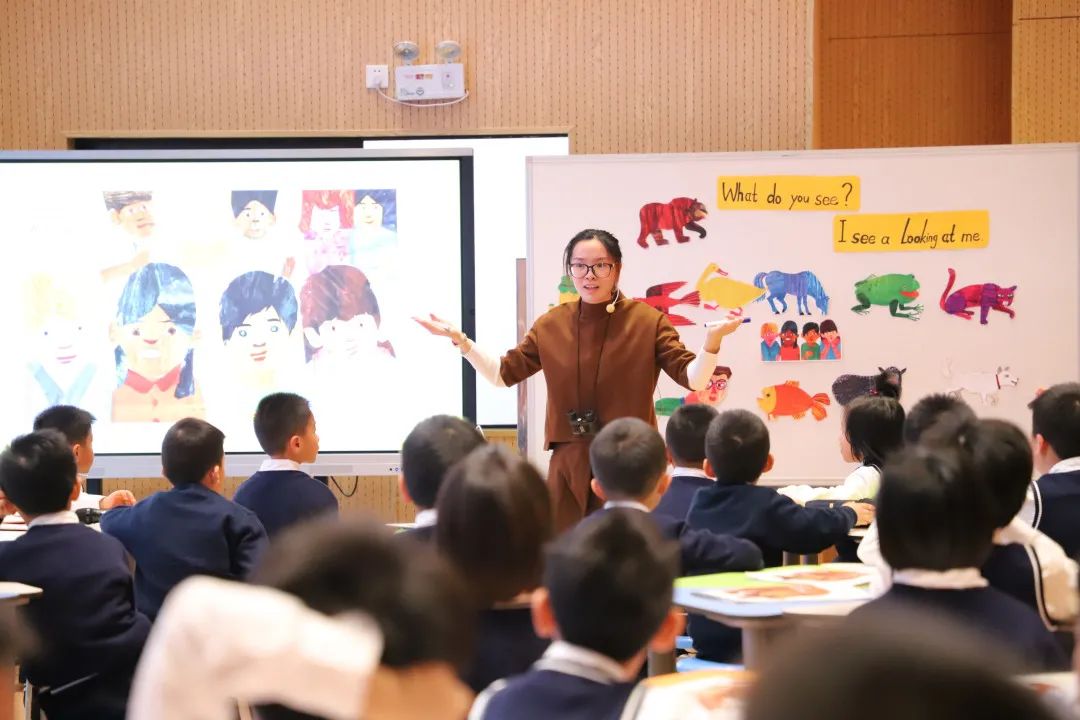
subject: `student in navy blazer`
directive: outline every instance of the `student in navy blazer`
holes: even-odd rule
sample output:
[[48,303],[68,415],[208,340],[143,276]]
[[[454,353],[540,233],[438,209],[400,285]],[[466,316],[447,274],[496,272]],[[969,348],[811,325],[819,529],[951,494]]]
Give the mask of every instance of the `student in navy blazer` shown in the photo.
[[399,533],[399,537],[428,542],[434,538],[437,515],[436,502],[442,484],[450,468],[467,456],[473,450],[487,441],[476,426],[460,418],[447,415],[437,415],[425,419],[417,424],[404,440],[401,453],[401,474],[399,478],[399,487],[404,500],[413,502],[418,508],[414,529]]
[[533,594],[533,618],[538,635],[557,639],[527,673],[494,683],[478,697],[469,716],[470,720],[616,720],[621,717],[648,651],[671,652],[684,623],[672,606],[673,585],[678,572],[679,554],[677,544],[662,537],[645,513],[620,508],[579,524],[556,539],[546,552],[543,587]]
[[681,405],[671,416],[664,430],[668,456],[674,468],[668,488],[653,511],[656,516],[666,516],[679,521],[685,520],[695,493],[700,489],[712,485],[712,480],[704,473],[705,450],[705,435],[712,420],[719,413],[712,406],[704,404]]
[[317,458],[319,443],[314,416],[306,399],[293,393],[272,393],[258,403],[254,419],[254,431],[262,449],[270,456],[255,473],[240,485],[233,498],[234,502],[251,510],[259,519],[271,540],[293,524],[324,515],[336,515],[339,510],[338,500],[329,488],[300,469],[300,463],[313,463]]
[[38,653],[25,658],[22,666],[28,679],[41,690],[41,704],[51,720],[63,720],[70,717],[123,718],[130,681],[150,628],[149,620],[135,608],[132,578],[126,554],[119,542],[79,523],[70,506],[81,490],[76,478],[76,460],[65,437],[56,430],[43,430],[16,438],[0,456],[0,488],[28,525],[28,532],[13,541],[0,544],[0,579],[34,585],[45,592],[19,611],[38,636]]
[[883,615],[897,608],[913,608],[948,617],[995,641],[1023,661],[1025,670],[1032,672],[1064,669],[1068,664],[1063,652],[1033,609],[989,585],[979,569],[990,553],[995,522],[996,502],[967,451],[945,445],[922,445],[895,457],[885,465],[877,504],[877,521],[882,557],[893,569],[893,585],[884,595],[854,611],[852,617]]
[[[664,443],[659,434],[651,425],[637,418],[621,418],[607,424],[596,436],[590,446],[590,462],[593,470],[592,491],[605,502],[602,513],[616,507],[630,508],[647,513],[658,504],[668,488],[670,478],[666,473],[667,464]],[[762,552],[753,542],[729,535],[690,529],[684,520],[650,512],[649,518],[658,526],[663,536],[680,543],[681,575],[689,575],[730,571],[754,570],[762,568]]]
[[136,604],[151,620],[156,616],[167,593],[181,581],[191,575],[203,575],[236,580],[246,578],[267,545],[265,530],[253,512],[221,496],[224,477],[224,434],[211,424],[195,418],[185,418],[174,424],[165,435],[162,446],[162,464],[164,475],[174,486],[171,490],[156,493],[131,507],[115,508],[102,515],[101,530],[119,540],[136,561],[135,580]]
[[1031,410],[1035,467],[1042,475],[1032,486],[1035,507],[1032,525],[1057,542],[1069,557],[1080,556],[1080,383],[1065,383],[1052,386],[1029,404]]
[[548,487],[536,469],[525,459],[501,445],[481,445],[452,468],[443,482],[437,500],[439,523],[434,527],[436,548],[457,567],[470,586],[478,618],[475,652],[463,679],[477,693],[496,680],[526,671],[544,652],[550,641],[535,635],[529,601],[532,593],[541,583],[544,547],[555,531]]

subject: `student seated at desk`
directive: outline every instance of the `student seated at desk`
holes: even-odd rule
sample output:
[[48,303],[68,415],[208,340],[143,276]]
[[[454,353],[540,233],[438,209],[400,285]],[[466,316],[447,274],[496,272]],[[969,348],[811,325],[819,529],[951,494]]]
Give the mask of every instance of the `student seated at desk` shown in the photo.
[[990,554],[994,524],[995,501],[966,452],[947,447],[918,446],[885,464],[876,510],[882,556],[893,569],[893,585],[883,596],[853,611],[852,618],[866,616],[886,622],[889,610],[909,608],[949,617],[994,641],[1023,660],[1025,669],[1035,672],[1065,668],[1065,656],[1034,610],[988,584],[979,569]]
[[671,414],[665,429],[665,440],[668,456],[674,468],[668,488],[653,511],[657,515],[665,516],[681,521],[685,520],[694,494],[701,488],[712,484],[712,480],[704,473],[705,447],[705,436],[709,425],[719,412],[710,405],[698,403],[680,406]]
[[[667,464],[664,443],[656,429],[638,418],[620,418],[609,423],[597,434],[590,446],[590,462],[595,476],[591,484],[592,492],[606,502],[596,516],[615,508],[627,508],[647,513],[658,505],[671,480],[666,471]],[[753,542],[729,535],[698,529],[690,529],[685,521],[651,513],[650,517],[665,538],[678,541],[680,548],[680,575],[693,575],[714,572],[755,570],[762,568],[762,552]]]
[[40,689],[42,708],[51,720],[79,717],[123,719],[132,674],[150,628],[149,620],[135,608],[132,577],[124,549],[118,541],[80,524],[70,506],[81,490],[76,478],[76,461],[66,438],[56,430],[43,430],[16,438],[0,456],[0,487],[29,527],[25,535],[0,546],[0,579],[40,587],[44,593],[20,610],[38,637],[38,652],[27,657],[23,666],[27,679]]
[[620,717],[648,652],[671,652],[684,623],[672,607],[673,585],[678,572],[679,552],[677,544],[662,537],[646,514],[620,508],[575,526],[557,538],[546,552],[543,587],[533,595],[533,617],[538,634],[555,640],[538,662],[526,673],[494,684],[478,697],[468,718],[478,720],[615,720]]
[[291,525],[326,514],[336,514],[339,509],[338,500],[329,488],[300,469],[300,463],[311,463],[316,460],[319,448],[315,419],[307,400],[293,393],[274,393],[263,398],[258,404],[254,419],[254,431],[262,449],[270,456],[255,473],[240,485],[233,498],[234,502],[254,512],[271,540]]
[[449,469],[465,457],[475,448],[487,442],[477,427],[460,418],[444,415],[436,415],[419,422],[404,440],[401,453],[401,474],[399,478],[399,486],[403,498],[414,503],[419,510],[415,519],[416,527],[398,534],[403,537],[426,541],[433,539],[437,517],[436,502],[440,487]]
[[475,655],[463,678],[476,693],[499,679],[526,671],[542,654],[550,642],[535,635],[529,601],[532,593],[540,584],[543,566],[543,547],[553,536],[553,517],[547,485],[535,468],[526,460],[502,446],[481,445],[451,469],[441,487],[436,504],[439,520],[434,530],[436,547],[467,578],[478,615]]
[[1032,427],[1035,467],[1041,475],[1034,484],[1034,518],[1031,524],[1057,542],[1071,558],[1080,556],[1080,383],[1065,383],[1052,386],[1029,404],[1032,414]]
[[194,418],[185,418],[176,422],[166,433],[162,445],[162,466],[164,475],[174,486],[171,490],[156,493],[131,507],[114,508],[101,517],[101,530],[119,540],[136,561],[135,578],[136,606],[153,621],[167,593],[183,579],[192,575],[206,575],[227,579],[244,579],[267,546],[266,532],[253,512],[221,496],[224,479],[224,434],[210,423]]
[[[433,665],[460,671],[472,656],[473,610],[463,579],[429,544],[397,542],[386,528],[372,520],[324,520],[293,528],[275,541],[252,578],[252,582],[288,593],[312,609],[329,616],[365,615],[373,620],[381,632],[384,643],[380,663],[387,668],[404,669],[412,666]],[[269,706],[257,710],[262,720],[290,720],[313,717],[283,706]]]
[[777,491],[801,504],[814,500],[874,500],[880,481],[880,469],[887,457],[903,446],[904,411],[897,399],[881,396],[868,396],[856,399],[844,408],[839,443],[841,457],[848,463],[859,463],[858,467],[850,473],[841,485],[832,487],[813,487],[806,485],[794,485],[781,488]]
[[73,510],[88,508],[107,510],[114,507],[135,505],[136,499],[130,490],[117,490],[105,496],[85,492],[86,476],[93,464],[94,458],[92,425],[95,421],[94,416],[85,410],[69,405],[56,405],[41,412],[35,419],[33,425],[33,431],[53,429],[62,433],[67,440],[76,459],[78,471],[78,480],[82,491],[72,505]]

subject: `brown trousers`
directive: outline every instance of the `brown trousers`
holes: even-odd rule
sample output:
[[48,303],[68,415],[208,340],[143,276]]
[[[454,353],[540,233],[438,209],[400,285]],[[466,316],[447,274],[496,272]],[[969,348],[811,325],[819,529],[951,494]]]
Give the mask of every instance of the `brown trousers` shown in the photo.
[[579,441],[553,444],[547,480],[552,503],[556,534],[576,524],[587,515],[602,506],[602,500],[591,491],[590,482],[593,477],[589,457],[589,442]]

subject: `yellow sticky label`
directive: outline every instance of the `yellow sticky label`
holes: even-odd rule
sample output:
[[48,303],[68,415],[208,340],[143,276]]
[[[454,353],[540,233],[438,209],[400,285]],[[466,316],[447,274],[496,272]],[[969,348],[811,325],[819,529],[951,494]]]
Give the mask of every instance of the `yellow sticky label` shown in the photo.
[[780,175],[776,176],[718,176],[718,190],[717,209],[722,210],[842,211],[857,211],[860,207],[860,178],[856,176],[819,176]]
[[985,210],[882,214],[838,214],[833,219],[833,244],[835,252],[886,252],[952,250],[984,248],[989,245],[989,212]]

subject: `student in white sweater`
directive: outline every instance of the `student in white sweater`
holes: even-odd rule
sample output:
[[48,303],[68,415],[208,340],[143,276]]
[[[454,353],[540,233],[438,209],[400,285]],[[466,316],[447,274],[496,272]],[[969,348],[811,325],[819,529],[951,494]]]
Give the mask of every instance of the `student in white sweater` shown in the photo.
[[903,446],[904,409],[896,399],[880,396],[868,396],[854,400],[845,408],[839,440],[840,453],[845,462],[860,464],[839,486],[817,487],[806,485],[794,485],[781,488],[778,492],[802,504],[812,500],[858,501],[866,499],[871,500],[876,496],[880,480],[880,468],[889,454]]

